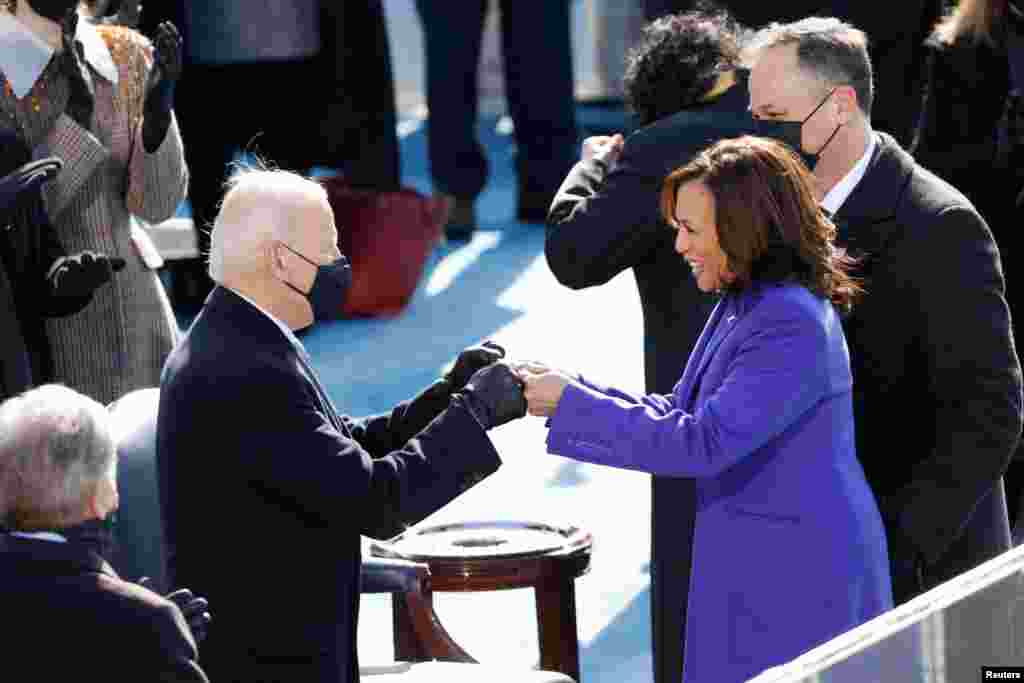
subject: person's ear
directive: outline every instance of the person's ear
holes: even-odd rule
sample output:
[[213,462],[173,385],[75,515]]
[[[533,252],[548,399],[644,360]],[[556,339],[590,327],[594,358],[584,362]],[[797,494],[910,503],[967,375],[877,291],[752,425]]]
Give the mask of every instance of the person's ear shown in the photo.
[[858,104],[856,90],[851,86],[846,85],[837,87],[834,99],[836,110],[836,116],[839,123],[843,125],[851,123],[855,114],[859,107]]
[[85,501],[85,510],[88,518],[99,519],[104,519],[119,506],[119,495],[115,478],[112,476],[103,478],[93,486]]

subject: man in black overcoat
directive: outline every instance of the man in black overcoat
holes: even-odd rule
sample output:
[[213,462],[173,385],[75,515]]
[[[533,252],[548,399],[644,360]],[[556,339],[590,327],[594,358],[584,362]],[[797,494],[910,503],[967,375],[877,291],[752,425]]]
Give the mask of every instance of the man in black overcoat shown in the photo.
[[861,260],[858,270],[867,294],[844,322],[853,368],[857,450],[886,524],[896,603],[901,603],[1009,548],[1001,478],[1020,437],[1022,420],[1021,369],[1013,344],[999,255],[988,226],[964,195],[919,165],[888,135],[871,130],[871,66],[862,32],[836,19],[810,19],[763,31],[751,74],[751,108],[761,134],[781,139],[800,151],[814,170],[823,209],[833,214],[839,229],[838,242]]
[[[500,459],[485,430],[526,414],[520,381],[509,366],[496,361],[504,351],[490,347],[463,351],[451,372],[414,399],[398,405],[389,414],[356,420],[336,412],[294,331],[340,314],[351,275],[339,250],[333,216],[323,186],[293,173],[253,169],[240,172],[231,182],[212,232],[211,275],[218,285],[166,364],[162,380],[158,422],[157,460],[171,586],[186,584],[217,605],[217,622],[203,646],[203,664],[213,680],[287,680],[292,682],[353,683],[358,680],[356,637],[360,584],[360,535],[388,539],[430,514],[499,468]],[[281,599],[265,602],[270,586]]]
[[4,634],[4,652],[20,662],[24,675],[9,671],[10,680],[160,681],[166,683],[205,683],[207,679],[197,661],[197,643],[210,616],[205,613],[206,602],[183,590],[164,597],[138,584],[122,580],[97,551],[97,545],[82,542],[68,531],[86,523],[109,529],[105,521],[117,507],[116,452],[105,407],[64,386],[46,385],[15,396],[0,405],[0,601],[8,621]]
[[[647,392],[671,393],[714,304],[714,298],[698,290],[686,261],[673,248],[674,232],[662,221],[658,199],[662,182],[667,173],[687,163],[697,152],[718,140],[751,132],[747,72],[740,68],[735,29],[728,17],[692,13],[677,19],[662,19],[646,27],[643,41],[631,56],[624,90],[642,127],[623,141],[616,137],[593,137],[584,142],[584,154],[563,182],[549,212],[545,249],[548,265],[561,284],[576,289],[602,285],[624,270],[633,269],[643,310],[645,383]],[[681,681],[694,504],[693,480],[654,476],[652,482],[651,610],[655,681],[665,683]]]

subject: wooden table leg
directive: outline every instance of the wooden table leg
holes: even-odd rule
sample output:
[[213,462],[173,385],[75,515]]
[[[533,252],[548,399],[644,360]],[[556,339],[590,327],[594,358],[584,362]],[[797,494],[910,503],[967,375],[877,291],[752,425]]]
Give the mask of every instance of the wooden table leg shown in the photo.
[[574,579],[569,577],[548,580],[535,586],[535,596],[541,665],[542,669],[563,673],[580,683],[579,649],[575,605]]

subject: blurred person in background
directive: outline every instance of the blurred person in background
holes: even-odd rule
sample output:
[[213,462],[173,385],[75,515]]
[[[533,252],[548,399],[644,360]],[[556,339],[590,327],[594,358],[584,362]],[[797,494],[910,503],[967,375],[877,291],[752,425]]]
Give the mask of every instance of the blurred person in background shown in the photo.
[[202,3],[179,0],[146,1],[142,19],[143,28],[163,13],[183,17],[186,48],[185,75],[178,100],[192,180],[189,195],[199,258],[172,264],[173,299],[187,314],[196,312],[214,285],[207,271],[209,233],[221,199],[230,161],[239,153],[252,152],[286,170],[303,171],[319,166],[342,172],[346,189],[362,194],[361,205],[372,205],[369,224],[399,220],[405,207],[419,202],[401,189],[401,174],[392,71],[386,24],[382,0],[214,0]]
[[[961,0],[953,11],[938,24],[926,43],[930,51],[928,86],[913,150],[919,162],[963,192],[975,205],[993,231],[1001,256],[1015,340],[1021,341],[1024,291],[1018,279],[1024,275],[1015,262],[1015,252],[1024,201],[1024,24],[1023,5],[1009,0]],[[1020,527],[1019,509],[1024,502],[1024,454],[1019,448],[1004,477],[1011,523]],[[1021,529],[1015,529],[1015,540],[1020,542]]]
[[[569,12],[570,0],[504,0],[500,2],[501,40],[506,98],[515,133],[517,190],[517,221],[543,223],[555,192],[568,169],[573,166],[578,138],[576,123]],[[478,104],[478,72],[484,25],[490,3],[486,0],[417,0],[416,5],[423,24],[426,49],[426,72],[429,160],[434,186],[447,197],[452,209],[444,235],[451,240],[469,240],[477,226],[475,200],[488,182],[488,162],[476,135]]]
[[[706,7],[701,11],[662,17],[645,26],[642,40],[628,55],[624,86],[627,100],[641,128],[624,140],[619,136],[596,136],[583,141],[582,157],[566,177],[550,208],[545,248],[548,266],[562,285],[577,289],[603,285],[625,269],[633,269],[643,311],[645,387],[648,392],[671,393],[715,302],[713,295],[700,291],[682,256],[672,249],[673,234],[660,215],[659,199],[663,178],[713,142],[750,132],[748,71],[740,66],[742,30],[725,11]],[[652,480],[651,599],[655,681],[678,681],[681,677],[695,492],[692,478],[655,475]]]
[[44,681],[74,680],[161,681],[167,683],[203,683],[208,679],[198,665],[197,646],[210,619],[206,601],[183,588],[163,598],[142,585],[123,580],[93,546],[80,542],[67,530],[86,522],[106,523],[118,506],[117,456],[108,413],[101,404],[62,385],[44,385],[0,403],[0,600],[9,614],[23,615],[16,628],[8,628],[4,637],[6,651],[23,659],[31,678]]
[[109,281],[113,272],[125,266],[123,260],[88,251],[67,255],[47,217],[42,198],[42,187],[57,175],[63,164],[55,156],[30,162],[30,150],[9,131],[0,130],[0,276],[0,330],[4,331],[0,345],[0,401],[49,381],[53,376],[52,359],[43,321],[47,318],[77,313],[90,303],[94,289]]
[[585,462],[695,480],[699,502],[693,532],[692,574],[663,576],[665,583],[678,582],[687,605],[683,682],[739,683],[772,666],[780,665],[889,609],[892,602],[885,534],[877,504],[856,455],[850,359],[840,320],[861,291],[849,274],[854,262],[833,245],[837,228],[818,207],[811,175],[794,152],[779,142],[750,136],[720,141],[666,178],[661,197],[662,215],[674,230],[674,249],[685,259],[700,290],[721,296],[687,365],[669,394],[637,395],[533,363],[521,365],[529,414],[548,417],[547,452]]
[[0,69],[4,83],[0,99],[0,129],[27,144],[33,156],[54,156],[63,163],[60,172],[43,190],[45,211],[60,243],[71,253],[90,252],[124,260],[124,269],[106,286],[96,290],[91,304],[75,314],[44,321],[53,365],[52,378],[102,402],[109,402],[133,389],[157,385],[164,361],[178,335],[178,328],[157,273],[159,255],[135,216],[154,224],[171,216],[186,193],[187,173],[173,110],[174,85],[180,73],[180,40],[172,23],[160,23],[153,44],[134,30],[80,20],[79,3],[72,0],[6,0],[0,11]]
[[[876,89],[879,95],[873,118],[874,129],[889,133],[902,145],[909,146],[918,117],[921,90],[924,80],[925,51],[922,44],[950,0],[901,0],[889,4],[862,0],[783,0],[776,2],[756,2],[749,0],[719,0],[720,4],[729,9],[741,24],[757,29],[773,22],[787,23],[811,16],[829,16],[842,19],[864,30],[868,36],[868,48],[875,67]],[[687,11],[702,0],[642,0],[646,17],[652,19],[670,12]]]

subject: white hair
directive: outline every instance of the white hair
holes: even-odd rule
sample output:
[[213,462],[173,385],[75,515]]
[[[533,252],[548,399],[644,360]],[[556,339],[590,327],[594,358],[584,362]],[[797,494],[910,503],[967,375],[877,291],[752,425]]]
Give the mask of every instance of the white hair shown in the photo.
[[0,523],[14,530],[57,528],[76,522],[84,501],[94,492],[100,481],[116,473],[116,453],[107,411],[101,404],[67,387],[52,384],[39,387],[9,399],[0,406]]
[[226,183],[226,191],[212,230],[209,263],[210,276],[216,282],[223,284],[225,277],[239,273],[249,273],[260,267],[260,248],[270,240],[289,242],[300,227],[291,214],[297,208],[308,205],[310,201],[326,200],[326,192],[322,185],[299,174],[284,170],[268,168],[261,162],[256,166],[236,165],[235,170]]

